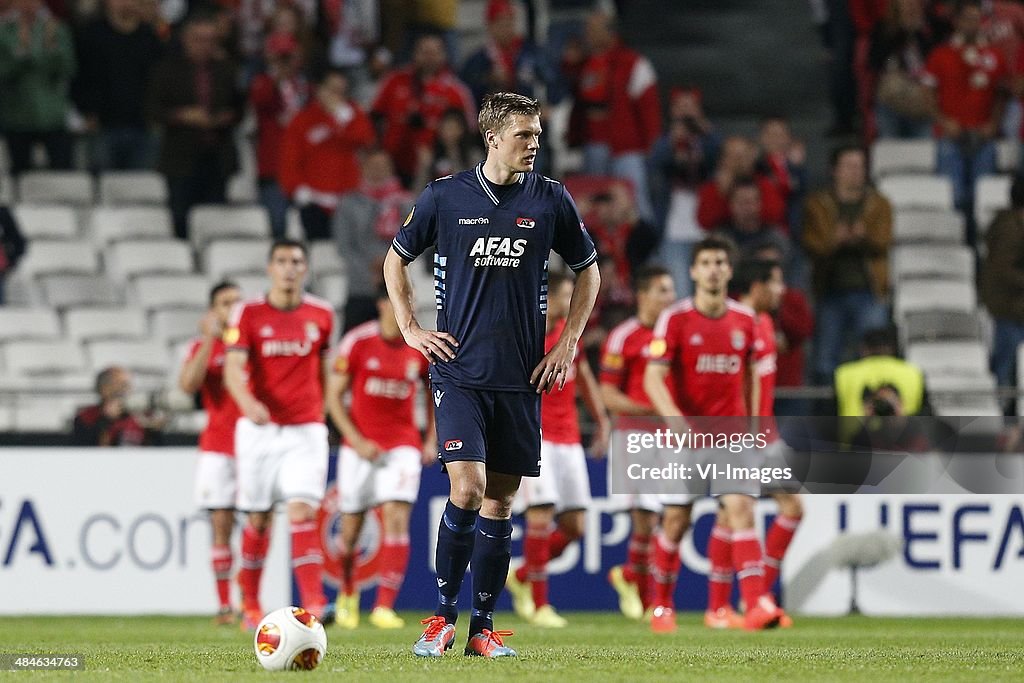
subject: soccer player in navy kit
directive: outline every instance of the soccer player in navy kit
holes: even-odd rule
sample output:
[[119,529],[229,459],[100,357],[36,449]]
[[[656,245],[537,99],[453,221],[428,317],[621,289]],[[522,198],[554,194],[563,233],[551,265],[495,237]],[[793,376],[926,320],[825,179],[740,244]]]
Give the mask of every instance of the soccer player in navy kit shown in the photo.
[[[564,185],[532,172],[541,136],[538,102],[511,92],[488,95],[479,113],[479,126],[487,148],[487,159],[473,169],[433,181],[423,191],[396,238],[384,264],[384,277],[405,342],[429,358],[439,453],[450,478],[450,496],[439,527],[436,556],[438,606],[412,651],[419,656],[440,656],[454,644],[458,594],[468,563],[473,560],[473,606],[465,654],[489,657],[516,655],[501,639],[510,632],[493,630],[492,612],[506,580],[511,546],[511,506],[522,477],[540,474],[540,392],[563,386],[600,283],[596,250]],[[565,329],[550,353],[544,354],[548,256],[553,248],[578,276]],[[414,317],[412,286],[406,269],[417,256],[434,245],[434,276],[437,331],[424,330]]]

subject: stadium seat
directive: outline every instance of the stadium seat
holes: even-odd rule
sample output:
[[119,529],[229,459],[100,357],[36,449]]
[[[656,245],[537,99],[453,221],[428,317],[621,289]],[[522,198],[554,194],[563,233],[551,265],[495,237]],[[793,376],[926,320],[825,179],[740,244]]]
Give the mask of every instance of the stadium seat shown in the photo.
[[18,224],[19,229],[30,242],[47,239],[73,239],[78,237],[78,228],[75,210],[69,207],[58,205],[23,205],[14,206],[13,212]]
[[102,248],[109,244],[120,240],[145,238],[158,239],[173,239],[171,216],[168,209],[159,207],[133,206],[135,207],[97,207],[92,211],[90,223],[92,239]]
[[211,279],[218,280],[241,274],[262,274],[266,272],[269,244],[266,240],[219,239],[206,245],[203,255],[204,270]]
[[987,175],[978,179],[975,186],[975,216],[980,236],[985,233],[998,211],[1010,207],[1010,187],[1012,183],[1012,176],[1006,175]]
[[934,372],[926,375],[926,387],[929,393],[929,401],[935,414],[944,417],[997,417],[1003,414],[996,398],[996,381],[989,373],[951,374]]
[[210,285],[206,277],[199,275],[141,275],[134,280],[132,288],[135,303],[141,307],[151,311],[158,309],[177,308],[207,308]]
[[896,288],[894,298],[894,318],[901,322],[908,313],[916,311],[949,311],[972,312],[976,307],[976,292],[973,283],[948,280],[906,280]]
[[950,376],[959,376],[964,377],[973,375],[984,376],[989,374],[987,349],[981,342],[961,341],[939,341],[935,342],[924,342],[907,345],[906,359],[921,368],[927,376],[944,373]]
[[232,176],[229,180],[227,188],[227,198],[230,203],[235,204],[252,204],[258,202],[258,192],[255,178],[242,173],[239,173]]
[[896,244],[919,243],[942,243],[963,244],[966,234],[964,217],[958,212],[950,210],[934,210],[905,209],[895,211],[893,237]]
[[69,309],[64,314],[64,326],[69,338],[79,341],[119,338],[124,339],[138,339],[148,337],[149,331],[146,316],[143,310],[136,308],[114,307],[116,308],[90,307]]
[[69,432],[78,409],[94,401],[90,393],[83,393],[77,396],[62,393],[33,393],[20,395],[11,418],[11,430],[18,432]]
[[36,203],[49,204],[58,203],[79,206],[88,206],[94,204],[95,198],[93,178],[89,173],[82,171],[28,171],[21,174],[18,180],[18,199],[20,203]]
[[318,296],[326,300],[333,306],[338,309],[343,308],[347,299],[348,289],[348,281],[346,275],[336,274],[319,276],[315,280],[314,290]]
[[165,205],[167,201],[167,189],[165,180],[159,173],[152,171],[109,171],[101,174],[99,178],[99,199],[101,204],[108,205],[133,205],[144,204]]
[[54,340],[60,338],[61,334],[60,322],[55,311],[44,308],[17,308],[9,306],[0,306],[0,341],[35,339],[42,340]]
[[242,296],[247,299],[264,295],[269,287],[269,282],[266,274],[238,274],[227,278],[231,281],[238,285],[242,292]]
[[1012,138],[1014,139],[1003,139],[996,142],[996,167],[1000,172],[1013,174],[1017,172],[1020,164],[1020,139]]
[[181,307],[154,311],[151,317],[152,337],[167,346],[175,345],[196,338],[199,333],[199,322],[208,309],[204,307]]
[[16,268],[20,274],[27,277],[37,277],[42,275],[58,273],[63,274],[93,274],[99,272],[100,264],[98,256],[92,244],[86,240],[36,240],[30,246],[25,256]]
[[194,271],[193,255],[190,246],[184,242],[172,239],[164,240],[138,240],[117,242],[108,248],[106,254],[107,273],[116,280],[124,281],[143,274],[186,274]]
[[880,192],[886,196],[896,209],[922,209],[953,210],[953,190],[951,181],[946,176],[894,174],[882,178],[878,184]]
[[200,205],[192,209],[189,216],[189,226],[191,241],[200,248],[212,241],[226,238],[233,239],[243,238],[248,239],[269,239],[271,234],[268,214],[263,207],[258,205],[251,206]]
[[906,245],[893,248],[891,252],[891,263],[892,279],[900,286],[905,279],[934,279],[955,280],[973,283],[975,276],[975,254],[969,247],[957,245]]
[[39,340],[10,342],[3,345],[4,368],[8,376],[34,376],[67,373],[86,373],[89,368],[81,348],[76,342],[68,339],[44,341]]
[[871,176],[877,180],[887,175],[898,173],[910,173],[931,174],[935,172],[937,163],[937,144],[932,138],[907,140],[899,139],[879,139],[872,146],[870,155],[871,159]]
[[167,347],[153,339],[135,341],[113,340],[94,340],[85,343],[87,355],[95,372],[114,365],[123,366],[138,374],[157,376],[162,380],[165,376],[170,365],[170,356]]
[[0,204],[5,205],[11,205],[15,203],[14,188],[14,184],[12,179],[6,172],[0,172]]
[[938,341],[980,341],[982,337],[981,321],[977,312],[937,311],[908,312],[900,328],[901,340],[904,347],[911,343]]
[[89,306],[114,306],[122,303],[122,296],[109,279],[103,275],[71,275],[57,274],[40,277],[39,284],[44,300],[48,305],[58,309]]
[[346,265],[338,251],[336,244],[330,240],[316,240],[311,243],[310,250],[310,271],[318,278],[325,275],[346,273]]

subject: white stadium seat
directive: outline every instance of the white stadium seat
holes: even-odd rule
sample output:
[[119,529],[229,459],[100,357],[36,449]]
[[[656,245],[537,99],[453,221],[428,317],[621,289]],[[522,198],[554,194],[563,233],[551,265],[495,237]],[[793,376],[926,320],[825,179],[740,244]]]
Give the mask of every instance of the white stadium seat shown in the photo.
[[170,356],[167,347],[155,340],[148,339],[137,341],[105,340],[94,340],[85,343],[86,351],[94,370],[98,371],[108,367],[118,365],[129,369],[136,373],[165,377],[170,364]]
[[950,179],[944,176],[895,174],[882,178],[878,184],[879,191],[888,198],[894,207],[901,210],[907,208],[949,210],[953,210],[953,188]]
[[201,247],[210,241],[227,238],[270,239],[271,234],[269,218],[265,209],[260,205],[248,206],[201,205],[193,208],[189,215],[189,229],[191,240],[194,244]]
[[270,242],[265,240],[251,240],[227,239],[212,242],[206,245],[203,255],[204,270],[211,279],[218,280],[241,274],[262,274],[266,271]]
[[908,346],[905,359],[921,368],[927,376],[943,373],[950,376],[984,376],[988,374],[988,355],[986,347],[981,342],[961,341],[919,342]]
[[160,174],[154,171],[109,171],[101,174],[99,178],[99,188],[100,202],[105,205],[138,204],[151,204],[164,205],[167,201],[167,189],[165,180]]
[[269,286],[269,280],[265,274],[236,274],[226,279],[238,285],[242,292],[242,296],[247,299],[264,295],[267,291]]
[[193,272],[194,267],[192,250],[188,244],[182,241],[171,239],[164,240],[145,240],[123,241],[115,243],[106,250],[107,273],[114,279],[123,281],[144,274],[185,274]]
[[316,277],[313,290],[321,297],[326,300],[336,308],[343,308],[347,299],[348,289],[348,281],[347,276],[339,274],[335,274]]
[[957,245],[910,245],[894,247],[891,252],[891,267],[893,279],[898,282],[909,279],[937,279],[956,280],[973,283],[975,276],[975,254],[969,247]]
[[29,246],[26,255],[16,268],[21,275],[32,277],[53,273],[70,274],[93,274],[98,272],[100,267],[99,258],[92,244],[86,240],[36,240]]
[[78,235],[77,217],[73,208],[60,205],[29,205],[24,204],[13,207],[13,211],[20,230],[28,241],[33,241],[43,239],[75,239]]
[[1004,139],[997,141],[996,145],[997,159],[996,165],[998,170],[1005,173],[1017,173],[1020,163],[1020,140],[1015,137],[1012,139]]
[[907,313],[900,328],[901,342],[904,347],[911,343],[937,341],[971,340],[976,341],[982,339],[982,327],[979,312],[947,311],[922,311]]
[[935,172],[937,163],[937,144],[932,138],[907,140],[897,139],[879,139],[871,146],[871,176],[876,179],[895,173],[913,173],[930,174]]
[[199,322],[208,309],[201,307],[192,308],[172,308],[155,311],[151,317],[151,323],[153,338],[166,345],[173,345],[197,337],[199,333]]
[[9,306],[0,306],[0,341],[33,339],[46,340],[58,339],[61,334],[60,323],[56,312],[51,309],[41,308],[17,308]]
[[28,171],[21,174],[18,180],[18,198],[20,203],[39,203],[48,204],[57,203],[81,206],[88,206],[94,203],[94,185],[92,175],[83,171]]
[[160,239],[171,239],[173,235],[172,223],[169,210],[162,207],[135,206],[131,207],[97,207],[92,212],[90,221],[92,238],[101,247],[120,240],[145,238]]
[[34,376],[61,373],[80,373],[88,371],[88,365],[79,344],[67,339],[47,341],[22,341],[10,342],[3,345],[4,366],[7,374],[15,376]]
[[227,198],[230,203],[235,204],[252,204],[258,202],[258,195],[256,179],[243,173],[239,173],[232,176],[229,180],[227,188]]
[[86,340],[119,338],[126,339],[137,339],[146,337],[149,333],[146,315],[142,309],[120,307],[112,308],[91,307],[66,310],[64,316],[65,329],[70,338],[80,341]]
[[20,396],[13,412],[10,429],[16,432],[66,432],[70,430],[77,410],[91,402],[91,394],[83,393],[77,396],[64,393],[47,394],[29,393]]
[[977,296],[973,283],[950,280],[909,280],[902,283],[896,288],[894,298],[894,318],[901,322],[906,314],[913,311],[952,311],[973,312],[977,306]]
[[966,232],[964,219],[961,213],[951,210],[932,210],[905,209],[896,211],[894,215],[893,238],[897,244],[931,242],[960,244],[964,242]]
[[979,234],[984,234],[999,211],[1010,206],[1010,189],[1012,182],[1012,176],[1006,175],[986,175],[978,179],[975,185],[975,218],[977,223]]
[[54,308],[61,309],[88,306],[115,306],[122,302],[122,294],[105,275],[71,275],[57,274],[40,277],[39,285],[46,303]]
[[334,274],[341,274],[346,272],[346,265],[338,251],[336,244],[330,240],[316,240],[311,243],[310,250],[310,271],[318,278],[325,275]]
[[145,275],[137,277],[132,284],[135,302],[141,307],[147,309],[158,309],[187,307],[204,309],[208,306],[209,282],[203,275]]

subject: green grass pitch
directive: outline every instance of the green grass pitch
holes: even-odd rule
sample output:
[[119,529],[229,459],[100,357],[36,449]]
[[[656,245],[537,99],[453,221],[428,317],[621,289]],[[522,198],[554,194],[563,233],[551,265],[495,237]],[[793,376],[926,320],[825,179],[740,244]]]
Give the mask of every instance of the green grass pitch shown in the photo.
[[[399,631],[379,631],[366,624],[355,631],[328,628],[328,654],[317,671],[274,674],[262,670],[255,660],[251,635],[234,628],[213,626],[208,618],[142,617],[29,617],[0,619],[0,652],[83,653],[87,669],[74,677],[102,681],[170,680],[185,681],[330,679],[336,681],[430,682],[555,681],[559,683],[609,681],[788,681],[946,681],[955,680],[1024,681],[1023,620],[1008,619],[797,618],[794,629],[759,633],[709,631],[701,625],[699,614],[681,614],[678,634],[654,635],[644,626],[607,613],[569,613],[570,629],[552,631],[532,628],[508,614],[498,614],[497,627],[514,629],[517,634],[505,641],[519,650],[518,659],[488,661],[461,656],[466,631],[459,630],[455,648],[440,660],[415,659],[409,648],[420,632],[416,614],[405,614],[409,626]],[[63,677],[67,673],[36,672],[0,673],[0,678]]]

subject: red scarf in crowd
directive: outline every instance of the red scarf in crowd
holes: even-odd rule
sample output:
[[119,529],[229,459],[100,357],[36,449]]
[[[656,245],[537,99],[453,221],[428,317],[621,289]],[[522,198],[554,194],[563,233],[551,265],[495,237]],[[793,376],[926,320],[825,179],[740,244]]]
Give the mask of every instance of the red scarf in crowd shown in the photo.
[[402,213],[404,206],[410,202],[412,198],[409,192],[404,189],[396,176],[379,185],[372,186],[364,182],[361,187],[361,192],[376,201],[379,207],[379,211],[375,220],[375,232],[381,240],[390,241],[396,236],[400,228],[403,217]]

